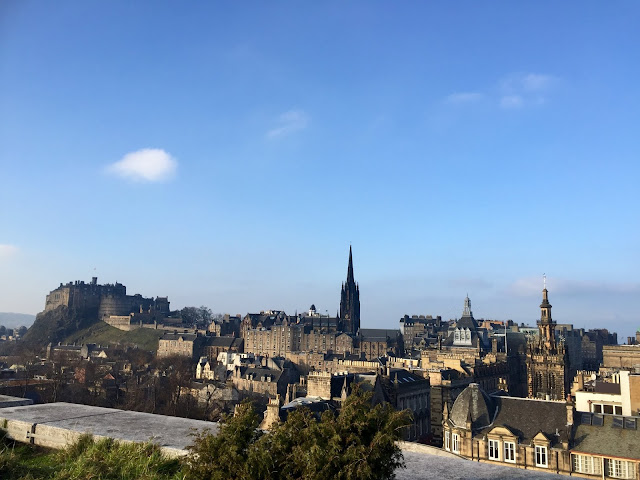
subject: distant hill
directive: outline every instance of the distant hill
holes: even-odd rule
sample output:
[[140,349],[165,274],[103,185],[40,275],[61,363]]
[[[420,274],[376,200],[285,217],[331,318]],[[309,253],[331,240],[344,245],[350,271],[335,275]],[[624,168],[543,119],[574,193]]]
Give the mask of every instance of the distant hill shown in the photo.
[[28,327],[34,323],[35,319],[35,315],[26,314],[9,312],[0,312],[0,325],[3,325],[8,328],[16,328],[20,326],[24,326]]

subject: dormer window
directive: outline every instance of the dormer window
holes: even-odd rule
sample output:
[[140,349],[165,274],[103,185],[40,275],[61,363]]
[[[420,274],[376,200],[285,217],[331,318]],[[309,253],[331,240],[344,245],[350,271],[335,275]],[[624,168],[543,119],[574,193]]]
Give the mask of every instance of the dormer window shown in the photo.
[[500,441],[496,440],[489,439],[489,455],[488,455],[490,460],[496,460],[496,461],[500,460],[500,454],[499,456],[500,448]]

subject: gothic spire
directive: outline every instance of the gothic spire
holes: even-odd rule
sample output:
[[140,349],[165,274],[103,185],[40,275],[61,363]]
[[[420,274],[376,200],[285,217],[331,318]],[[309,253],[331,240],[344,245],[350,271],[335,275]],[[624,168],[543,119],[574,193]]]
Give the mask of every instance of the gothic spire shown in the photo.
[[349,259],[348,265],[347,284],[355,283],[354,282],[353,264],[352,257],[352,248],[350,244]]

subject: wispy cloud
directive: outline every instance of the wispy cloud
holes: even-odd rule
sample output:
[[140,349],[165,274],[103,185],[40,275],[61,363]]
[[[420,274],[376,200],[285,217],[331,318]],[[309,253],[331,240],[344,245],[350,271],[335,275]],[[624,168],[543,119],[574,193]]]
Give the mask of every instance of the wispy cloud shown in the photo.
[[6,244],[0,244],[0,260],[1,260],[13,257],[19,250],[17,246]]
[[523,106],[524,102],[523,98],[519,95],[506,95],[500,98],[500,106],[506,109],[515,108],[519,108]]
[[523,89],[527,91],[539,91],[546,90],[551,87],[554,82],[556,81],[556,77],[549,75],[539,74],[535,74],[532,73],[521,76],[520,80],[522,84]]
[[283,113],[276,118],[276,126],[267,132],[266,137],[271,139],[286,136],[298,131],[305,129],[308,125],[310,121],[309,116],[302,110],[293,109]]
[[517,109],[530,106],[545,104],[548,96],[560,79],[553,75],[537,73],[514,73],[504,77],[497,82],[497,86],[484,92],[480,91],[456,92],[444,97],[444,103],[451,105],[465,105],[477,103],[483,100],[498,106],[503,109]]
[[459,92],[448,95],[445,99],[445,103],[457,105],[477,102],[483,99],[484,95],[478,92]]
[[152,182],[160,182],[169,180],[174,177],[178,165],[176,160],[168,153],[161,149],[143,149],[126,154],[123,158],[107,167],[106,171],[111,174],[127,179],[135,181]]
[[499,89],[501,93],[500,106],[506,109],[520,108],[526,106],[545,104],[547,100],[547,96],[559,79],[553,75],[534,73],[516,73],[508,76],[502,79],[499,84]]

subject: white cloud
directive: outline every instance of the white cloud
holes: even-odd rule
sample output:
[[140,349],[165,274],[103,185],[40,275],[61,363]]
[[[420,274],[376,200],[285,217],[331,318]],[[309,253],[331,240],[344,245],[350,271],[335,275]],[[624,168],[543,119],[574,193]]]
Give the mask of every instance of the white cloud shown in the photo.
[[169,180],[174,176],[177,169],[177,161],[168,153],[161,149],[152,149],[148,148],[126,154],[123,158],[107,167],[107,172],[121,177],[135,181],[154,182],[160,182]]
[[17,246],[6,244],[0,244],[0,260],[13,257],[18,251],[19,250]]
[[484,96],[483,94],[476,92],[461,92],[448,95],[445,99],[446,103],[459,105],[460,104],[473,103],[481,100]]
[[520,81],[523,89],[527,91],[539,91],[548,89],[551,86],[555,79],[552,75],[536,74],[531,73],[521,76]]
[[500,100],[500,107],[508,109],[515,108],[519,108],[523,106],[524,102],[523,98],[519,95],[504,95]]
[[297,131],[305,129],[308,125],[310,121],[309,117],[303,110],[290,110],[278,116],[275,127],[270,130],[266,133],[267,138],[276,138],[285,136]]
[[539,105],[546,103],[547,99],[546,97],[551,91],[558,78],[552,75],[535,73],[516,73],[503,78],[499,83],[499,89],[501,93],[500,104],[501,108],[518,108],[526,106]]

